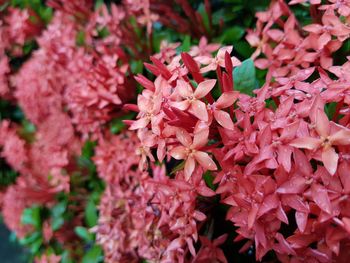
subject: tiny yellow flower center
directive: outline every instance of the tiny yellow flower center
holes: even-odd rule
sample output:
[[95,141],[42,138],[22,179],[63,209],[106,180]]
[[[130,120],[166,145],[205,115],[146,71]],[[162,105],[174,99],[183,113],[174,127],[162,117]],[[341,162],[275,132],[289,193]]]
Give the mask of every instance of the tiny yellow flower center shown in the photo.
[[322,142],[321,146],[325,148],[328,148],[332,146],[330,139],[329,141],[329,136],[325,137],[321,137]]

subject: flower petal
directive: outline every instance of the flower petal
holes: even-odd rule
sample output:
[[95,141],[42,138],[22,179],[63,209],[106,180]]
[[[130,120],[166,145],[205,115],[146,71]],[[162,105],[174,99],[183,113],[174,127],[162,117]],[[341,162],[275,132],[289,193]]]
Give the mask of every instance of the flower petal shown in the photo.
[[230,55],[233,49],[233,46],[226,46],[221,48],[220,48],[217,54],[217,58],[223,58],[225,57],[225,53],[228,52]]
[[206,145],[208,141],[209,131],[209,129],[203,129],[201,130],[200,130],[194,134],[193,142],[192,147],[194,149],[199,149]]
[[278,158],[277,159],[280,165],[281,164],[287,172],[290,172],[291,168],[291,161],[292,147],[284,145],[278,145],[277,150],[278,154]]
[[181,79],[180,78],[177,82],[177,90],[181,96],[181,97],[185,98],[189,97],[193,95],[193,92],[191,87],[188,83]]
[[343,128],[330,136],[329,139],[331,141],[332,145],[349,145],[350,143],[350,130],[346,128]]
[[170,151],[170,155],[177,160],[182,160],[186,158],[186,148],[183,146],[178,146],[174,148]]
[[320,208],[320,209],[329,214],[333,213],[332,212],[332,208],[330,200],[326,188],[325,188],[319,184],[313,184],[311,188],[312,197],[315,202]]
[[238,97],[239,96],[239,92],[233,91],[229,91],[231,92],[225,92],[220,96],[215,105],[217,109],[221,109],[226,108],[232,106]]
[[291,146],[298,148],[303,148],[311,150],[316,150],[321,144],[321,140],[316,138],[310,137],[305,137],[301,138],[297,138],[290,143]]
[[189,110],[189,112],[195,116],[199,119],[204,121],[208,121],[208,113],[206,108],[206,104],[203,102],[199,100],[194,100],[196,101],[193,101]]
[[330,131],[330,126],[328,118],[324,112],[325,111],[319,110],[317,111],[316,120],[316,127],[315,127],[317,131],[320,136],[326,137],[329,135]]
[[181,144],[187,147],[191,147],[190,146],[192,143],[192,138],[189,133],[185,130],[183,129],[179,129],[176,133],[176,137]]
[[194,156],[198,163],[206,170],[217,170],[217,167],[215,163],[206,152],[198,151],[196,152],[195,152]]
[[195,168],[195,161],[193,157],[188,157],[188,158],[185,163],[184,171],[185,177],[187,181],[189,180]]
[[307,186],[306,184],[306,180],[305,178],[301,176],[296,175],[290,178],[279,187],[276,191],[277,193],[284,194],[298,194],[303,192]]
[[208,93],[212,90],[216,83],[216,80],[214,79],[210,79],[212,80],[207,80],[200,83],[198,85],[194,93],[194,97],[198,99],[205,97]]
[[229,113],[226,112],[221,110],[215,110],[214,112],[214,116],[217,122],[222,126],[227,129],[232,130],[234,129],[234,125],[229,114]]
[[332,175],[334,175],[337,169],[338,159],[339,159],[338,155],[335,151],[333,147],[324,147],[322,153],[322,161],[324,165],[328,172]]
[[139,119],[133,122],[130,127],[129,129],[131,130],[135,130],[144,128],[149,124],[150,120],[149,118],[144,118],[146,117]]
[[189,109],[187,108],[191,105],[190,104],[188,100],[184,100],[182,101],[171,101],[170,100],[169,105],[183,111],[187,109]]
[[295,217],[298,228],[301,233],[303,233],[305,231],[307,223],[308,218],[308,214],[303,212],[296,211],[295,213]]

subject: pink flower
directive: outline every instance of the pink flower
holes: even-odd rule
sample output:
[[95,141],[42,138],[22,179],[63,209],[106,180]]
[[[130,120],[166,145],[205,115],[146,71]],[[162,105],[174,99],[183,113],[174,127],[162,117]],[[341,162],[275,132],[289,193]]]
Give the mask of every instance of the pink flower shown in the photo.
[[53,254],[49,254],[51,255],[43,255],[39,258],[35,258],[35,263],[59,263],[61,260],[61,256]]
[[181,110],[187,110],[199,119],[204,121],[208,121],[208,113],[206,108],[206,104],[200,100],[205,97],[214,87],[216,83],[216,80],[207,80],[200,83],[198,85],[194,92],[193,92],[192,88],[189,83],[182,80],[177,80],[177,91],[181,97],[185,100],[174,102],[171,105]]
[[[233,47],[231,46],[226,46],[228,47],[224,47],[220,48],[215,58],[212,58],[208,56],[202,56],[196,57],[196,61],[206,66],[200,69],[200,72],[203,73],[216,70],[218,66],[219,67],[225,67],[225,54],[226,52],[230,54],[232,51]],[[237,58],[233,57],[231,57],[232,65],[234,67],[239,66],[241,63]]]
[[[194,136],[192,141],[191,135],[187,131],[183,130],[177,131],[176,136],[178,140],[182,145],[174,148],[170,151],[170,155],[174,158],[178,160],[186,159],[184,168],[186,180],[189,180],[195,168],[197,161],[200,165],[200,166],[206,170],[216,170],[217,168],[215,163],[206,152],[199,150],[207,144],[209,131],[208,128],[205,127],[200,129],[198,128],[194,132]],[[197,127],[201,126],[199,124]]]
[[221,110],[223,109],[231,107],[234,103],[238,97],[238,92],[230,91],[232,92],[225,92],[219,97],[217,101],[212,104],[208,105],[208,107],[213,113],[215,120],[222,126],[227,129],[232,130],[234,129],[234,125],[229,114],[225,111]]
[[290,145],[298,148],[302,148],[315,151],[320,149],[322,153],[321,159],[324,165],[330,174],[334,175],[337,169],[338,159],[339,158],[334,146],[346,145],[350,145],[350,130],[344,127],[338,125],[336,128],[333,128],[333,123],[329,121],[326,115],[323,111],[319,110],[317,111],[315,128],[319,138],[314,137],[310,137],[298,138],[292,141]]
[[192,263],[208,262],[208,260],[210,260],[214,262],[218,262],[227,263],[227,260],[223,252],[219,247],[222,244],[226,241],[228,235],[226,234],[225,234],[217,238],[212,241],[207,238],[208,237],[202,236],[199,237],[202,245],[197,255],[193,260]]
[[9,91],[8,79],[7,76],[10,72],[10,69],[8,64],[8,60],[6,56],[1,56],[0,54],[0,97],[4,97]]
[[212,53],[216,51],[220,48],[220,44],[208,44],[208,41],[206,37],[201,37],[199,42],[198,46],[193,46],[188,53],[190,55],[193,57],[202,56],[211,56]]
[[349,37],[350,35],[350,27],[347,26],[343,24],[337,16],[335,16],[334,12],[331,10],[327,10],[323,16],[322,19],[322,24],[324,25],[315,24],[311,24],[304,27],[303,29],[309,32],[320,35],[319,36],[318,41],[319,47],[323,47],[331,41],[332,36],[338,37],[339,41],[343,41]]
[[[224,47],[220,48],[216,56],[213,58],[202,56],[197,57],[196,60],[202,64],[208,66],[201,68],[200,73],[204,73],[215,70],[219,67],[225,67],[225,54],[226,52],[230,54],[231,53],[233,48],[232,46],[227,46],[229,47]],[[237,67],[242,63],[235,57],[231,57],[232,65],[233,67]]]

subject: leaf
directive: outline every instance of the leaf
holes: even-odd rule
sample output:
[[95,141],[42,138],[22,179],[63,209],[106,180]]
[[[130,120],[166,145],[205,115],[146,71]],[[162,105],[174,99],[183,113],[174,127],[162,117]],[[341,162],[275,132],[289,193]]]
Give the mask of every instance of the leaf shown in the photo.
[[176,174],[176,172],[183,170],[185,165],[185,161],[183,161],[181,162],[173,168],[170,174],[171,175]]
[[73,263],[73,261],[70,257],[69,253],[66,249],[63,254],[61,256],[61,263]]
[[258,87],[257,86],[256,73],[253,60],[252,59],[248,59],[244,61],[243,61],[241,65],[233,70],[234,88],[234,89],[246,94],[251,95],[253,95],[253,90]]
[[81,30],[81,31],[78,32],[76,36],[76,44],[79,46],[84,46],[85,42],[85,32]]
[[102,250],[100,246],[97,246],[95,245],[85,254],[82,260],[82,263],[97,263],[101,261],[102,255]]
[[92,141],[87,141],[84,145],[82,151],[82,156],[87,158],[91,158],[94,154],[94,147],[96,146],[96,142]]
[[328,104],[326,104],[324,110],[325,108],[325,113],[327,114],[328,118],[328,119],[332,120],[333,117],[335,113],[337,104],[336,102],[332,102]]
[[191,43],[191,39],[190,35],[186,35],[182,42],[182,45],[180,47],[180,52],[186,52],[190,51]]
[[20,239],[19,242],[22,245],[29,245],[36,241],[37,240],[41,238],[41,233],[38,231],[37,231],[33,232],[33,233],[29,235],[24,238]]
[[57,218],[53,218],[52,221],[51,226],[53,231],[56,231],[62,227],[65,221],[63,217],[55,217]]
[[57,204],[51,209],[52,223],[52,229],[55,231],[62,227],[65,222],[65,219],[64,215],[66,211],[67,207],[67,202],[65,199]]
[[239,54],[240,55],[245,58],[248,57],[250,57],[254,50],[246,41],[241,40],[236,43],[235,42],[234,48]]
[[67,204],[65,199],[64,201],[62,201],[57,204],[53,207],[51,211],[53,216],[54,217],[61,216],[66,210]]
[[77,235],[82,239],[87,242],[92,241],[93,241],[94,237],[95,236],[86,229],[86,228],[80,226],[76,226],[74,230]]
[[232,44],[238,40],[241,39],[245,32],[243,28],[241,27],[235,26],[226,30],[222,36],[221,37],[221,42],[227,44]]
[[[237,18],[238,12],[231,12],[234,11],[227,8],[223,8],[216,11],[212,14],[212,21],[213,25],[220,25],[220,23],[227,23],[231,21],[236,18]],[[241,8],[243,7],[239,7],[237,8]],[[239,11],[238,9],[235,11]]]
[[35,207],[27,208],[25,209],[22,214],[21,222],[24,224],[28,224],[33,225],[36,229],[40,229],[41,225],[41,219],[40,214],[41,208],[38,206],[33,206]]
[[112,120],[110,124],[110,129],[111,133],[116,134],[120,133],[125,127],[125,123],[124,125],[123,120],[130,120],[134,118],[135,117],[135,113],[132,112]]
[[204,181],[205,181],[207,186],[211,188],[210,189],[214,190],[215,192],[216,186],[213,184],[214,178],[211,173],[212,172],[208,171],[204,173],[203,176]]
[[41,236],[40,238],[36,240],[36,241],[31,244],[30,249],[30,250],[32,254],[36,254],[39,250],[43,242],[43,238]]
[[197,11],[198,11],[202,18],[205,29],[209,32],[210,32],[209,19],[208,15],[205,9],[205,7],[203,3],[202,2],[199,6]]
[[85,220],[88,227],[92,227],[96,225],[98,221],[98,214],[96,206],[92,198],[90,198],[86,206],[85,211]]
[[9,3],[7,2],[3,3],[5,4],[0,5],[0,12],[3,12],[9,5]]
[[96,0],[95,3],[95,8],[94,6],[95,10],[98,10],[104,3],[104,1],[102,0]]
[[143,72],[143,65],[142,60],[134,60],[130,61],[130,67],[133,74],[136,75]]
[[102,29],[98,30],[98,37],[102,39],[103,39],[110,35],[110,33],[107,27],[103,27]]

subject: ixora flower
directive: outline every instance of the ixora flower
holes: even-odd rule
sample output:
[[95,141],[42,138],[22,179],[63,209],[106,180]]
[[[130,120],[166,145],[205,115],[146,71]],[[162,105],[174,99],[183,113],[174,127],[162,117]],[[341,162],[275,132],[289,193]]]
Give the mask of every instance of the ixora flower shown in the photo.
[[350,129],[337,125],[333,122],[330,122],[324,112],[320,110],[317,111],[315,129],[320,138],[312,137],[304,137],[298,138],[292,141],[290,145],[295,147],[302,148],[315,151],[321,150],[321,159],[324,165],[330,174],[334,175],[337,169],[338,161],[339,158],[334,146],[346,145],[350,145]]
[[[0,96],[19,106],[27,119],[21,122],[2,120],[0,124],[0,157],[19,175],[10,187],[0,187],[0,202],[4,221],[17,236],[29,242],[35,238],[32,250],[37,250],[36,262],[45,262],[76,261],[75,254],[96,254],[101,248],[92,244],[93,238],[103,250],[104,262],[198,262],[228,262],[236,259],[226,258],[232,251],[232,242],[244,242],[239,252],[254,251],[256,260],[265,262],[271,260],[288,263],[345,262],[349,259],[350,233],[350,59],[347,55],[350,33],[350,4],[348,0],[273,0],[266,11],[256,13],[257,24],[255,29],[248,29],[246,39],[254,49],[250,58],[242,61],[231,55],[235,51],[244,58],[246,51],[242,41],[236,46],[223,46],[210,42],[204,35],[227,42],[231,37],[217,35],[226,31],[231,19],[215,19],[220,12],[211,14],[210,1],[205,1],[195,10],[191,5],[193,1],[126,0],[113,4],[103,4],[88,0],[49,0],[52,11],[20,9],[1,4],[0,39]],[[39,225],[23,225],[20,218],[24,210],[37,205],[43,217]],[[166,27],[181,33],[173,39],[184,39],[183,43],[171,43],[162,32]],[[58,243],[68,243],[72,255],[67,254]],[[154,45],[161,41],[159,54],[152,54]],[[43,16],[48,21],[45,27],[38,22]],[[126,127],[120,123],[127,113]],[[54,230],[63,219],[62,229]],[[137,83],[145,89],[136,92]],[[199,45],[188,46],[193,41]]]
[[189,83],[182,80],[178,80],[176,88],[179,94],[184,100],[182,101],[177,101],[172,104],[172,106],[177,108],[181,110],[187,110],[199,119],[203,121],[208,121],[208,114],[205,103],[200,100],[206,96],[214,87],[216,83],[216,80],[207,80],[200,83],[198,85],[194,92],[193,92],[192,88]]
[[[147,63],[147,67],[156,77],[154,82],[139,75],[136,80],[146,89],[139,95],[137,107],[127,106],[138,112],[137,120],[127,122],[132,130],[138,130],[146,147],[141,168],[148,167],[143,164],[158,161],[151,149],[162,149],[167,157],[159,159],[167,163],[182,160],[169,176],[179,180],[181,175],[186,183],[175,181],[172,191],[180,190],[188,184],[197,189],[193,181],[200,169],[214,177],[214,183],[221,202],[229,207],[226,217],[238,229],[236,241],[248,239],[241,252],[254,245],[257,260],[263,260],[266,253],[273,250],[281,262],[299,261],[313,262],[312,258],[324,263],[344,256],[341,248],[347,244],[349,225],[348,204],[348,181],[344,173],[349,164],[349,152],[350,136],[348,106],[348,62],[333,66],[331,56],[348,37],[345,21],[332,11],[319,11],[322,25],[301,28],[290,7],[281,0],[272,3],[268,12],[258,14],[258,26],[256,31],[248,31],[248,38],[259,50],[253,56],[257,66],[267,67],[266,83],[251,96],[234,90],[239,83],[239,75],[234,80],[232,70],[241,63],[231,56],[232,47],[222,47],[215,55],[201,54],[196,47],[191,48],[190,53],[174,54],[161,61],[152,59],[153,65]],[[203,246],[194,258],[200,262],[206,257],[216,257],[217,261],[225,262],[221,250],[202,237]],[[170,248],[178,248],[186,244],[182,238],[171,243]],[[192,245],[186,241],[189,251]],[[211,246],[210,253],[205,250]]]
[[[206,152],[199,150],[207,144],[209,132],[209,128],[207,127],[194,129],[194,133],[193,142],[189,133],[185,130],[180,130],[176,132],[176,139],[183,145],[173,148],[170,152],[171,156],[178,160],[184,159],[186,160],[184,168],[185,176],[187,181],[192,174],[195,168],[196,162],[200,164],[200,166],[207,170],[217,170],[217,167],[215,163]],[[200,122],[197,128],[201,126]]]

